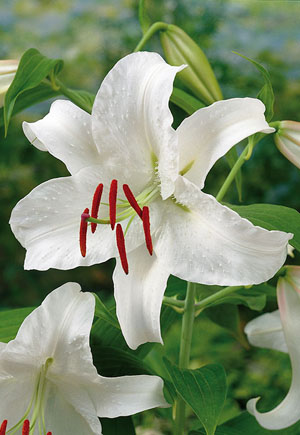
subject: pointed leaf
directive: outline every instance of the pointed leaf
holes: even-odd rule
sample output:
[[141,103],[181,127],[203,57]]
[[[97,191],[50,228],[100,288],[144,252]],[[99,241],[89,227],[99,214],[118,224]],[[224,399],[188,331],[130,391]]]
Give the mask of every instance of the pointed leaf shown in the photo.
[[143,34],[145,34],[150,27],[151,26],[151,22],[146,10],[146,0],[139,0],[139,20],[140,24]]
[[210,364],[195,370],[181,369],[174,365],[168,360],[164,358],[164,361],[177,392],[182,398],[193,410],[205,428],[207,435],[213,435],[221,412],[223,408],[227,392],[226,376],[223,366],[216,364]]
[[63,67],[63,61],[56,59],[50,59],[42,55],[38,50],[31,48],[24,53],[19,63],[19,66],[13,81],[5,96],[4,107],[4,115],[5,135],[7,132],[9,122],[12,115],[14,106],[17,99],[22,93],[37,86],[48,76],[52,75],[52,77],[57,75]]
[[23,321],[34,309],[34,307],[25,308],[17,309],[2,311],[0,313],[0,342],[6,343],[15,338],[17,332]]

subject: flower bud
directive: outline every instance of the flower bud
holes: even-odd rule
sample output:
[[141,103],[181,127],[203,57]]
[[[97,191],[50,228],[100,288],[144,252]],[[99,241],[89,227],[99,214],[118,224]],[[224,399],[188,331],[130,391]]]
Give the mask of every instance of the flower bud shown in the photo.
[[178,73],[178,78],[199,98],[206,104],[210,104],[218,100],[223,99],[222,93],[213,71],[205,55],[199,46],[181,29],[174,25],[168,25],[167,29],[161,32],[161,42],[167,62],[172,65],[177,66],[184,64],[188,65],[185,69]]
[[275,135],[275,141],[276,145],[282,154],[296,166],[300,169],[300,122],[290,121],[281,121],[278,123],[279,127]]
[[16,60],[0,60],[0,107],[2,107],[4,103],[4,99],[6,92],[10,86],[13,80],[18,67],[18,63],[20,63]]

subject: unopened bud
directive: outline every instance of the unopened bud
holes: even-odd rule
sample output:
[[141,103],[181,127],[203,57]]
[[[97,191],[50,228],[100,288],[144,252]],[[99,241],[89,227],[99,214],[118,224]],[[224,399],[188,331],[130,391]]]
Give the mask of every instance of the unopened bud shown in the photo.
[[0,60],[0,107],[2,107],[4,103],[4,99],[5,95],[13,80],[18,67],[19,62],[16,60]]
[[297,167],[300,169],[300,122],[290,121],[280,121],[278,124],[278,129],[275,135],[275,141],[276,145],[281,153]]
[[172,65],[177,66],[184,64],[188,65],[185,69],[178,73],[178,78],[199,98],[206,104],[210,104],[218,100],[223,99],[222,93],[213,71],[209,63],[207,58],[199,46],[180,28],[174,25],[168,25],[167,29],[161,32],[161,42],[167,62]]

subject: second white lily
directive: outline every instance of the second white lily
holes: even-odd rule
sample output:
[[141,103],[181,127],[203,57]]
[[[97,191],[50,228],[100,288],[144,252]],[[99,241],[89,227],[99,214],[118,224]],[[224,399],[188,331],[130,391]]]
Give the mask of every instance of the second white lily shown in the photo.
[[[96,97],[91,116],[68,101],[56,101],[45,118],[33,124],[24,123],[24,132],[35,147],[44,151],[48,151],[66,164],[71,176],[43,183],[17,204],[12,213],[10,223],[14,234],[26,249],[25,268],[43,270],[50,268],[68,269],[83,265],[92,265],[116,256],[117,262],[113,277],[118,318],[127,343],[133,349],[147,341],[162,342],[160,330],[160,312],[164,291],[170,274],[192,282],[219,285],[243,285],[260,283],[272,277],[285,261],[288,241],[293,235],[277,231],[269,231],[253,225],[233,211],[217,202],[214,197],[202,192],[206,175],[216,161],[241,140],[257,132],[273,132],[265,120],[263,103],[257,99],[239,98],[217,102],[185,119],[176,131],[172,127],[173,118],[168,105],[176,73],[184,67],[171,67],[156,53],[139,52],[128,56],[118,62],[104,80]],[[86,235],[88,222],[92,222],[92,232]],[[80,250],[78,239],[80,229]]]

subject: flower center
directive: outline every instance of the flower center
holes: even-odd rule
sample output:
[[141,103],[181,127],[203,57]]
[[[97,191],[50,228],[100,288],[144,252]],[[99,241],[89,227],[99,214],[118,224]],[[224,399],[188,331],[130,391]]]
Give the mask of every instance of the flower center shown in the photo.
[[[22,418],[12,427],[8,430],[6,430],[7,420],[4,420],[0,428],[0,435],[10,434],[11,435],[15,434],[22,427],[22,435],[28,435],[33,434],[36,424],[38,424],[39,430],[39,435],[51,435],[51,432],[46,432],[44,410],[44,405],[46,381],[46,376],[49,366],[53,363],[53,358],[48,358],[37,376],[34,391],[29,404]],[[31,424],[29,424],[29,420],[27,418],[31,412]]]
[[[86,257],[86,247],[88,223],[91,222],[91,232],[95,232],[98,224],[110,225],[112,230],[116,227],[116,241],[123,269],[126,274],[129,272],[125,244],[125,236],[134,218],[137,216],[141,219],[145,236],[145,241],[149,254],[152,255],[153,250],[150,227],[150,217],[148,205],[157,198],[160,194],[158,185],[153,184],[145,188],[140,194],[135,197],[128,184],[123,184],[123,191],[127,200],[118,199],[117,195],[118,187],[118,183],[115,179],[111,182],[109,194],[109,203],[101,203],[108,208],[107,217],[99,220],[98,215],[103,189],[103,183],[99,184],[96,189],[93,198],[91,210],[91,214],[89,214],[89,208],[85,209],[81,216],[80,235],[80,248],[82,256]],[[120,221],[129,220],[124,233]]]

